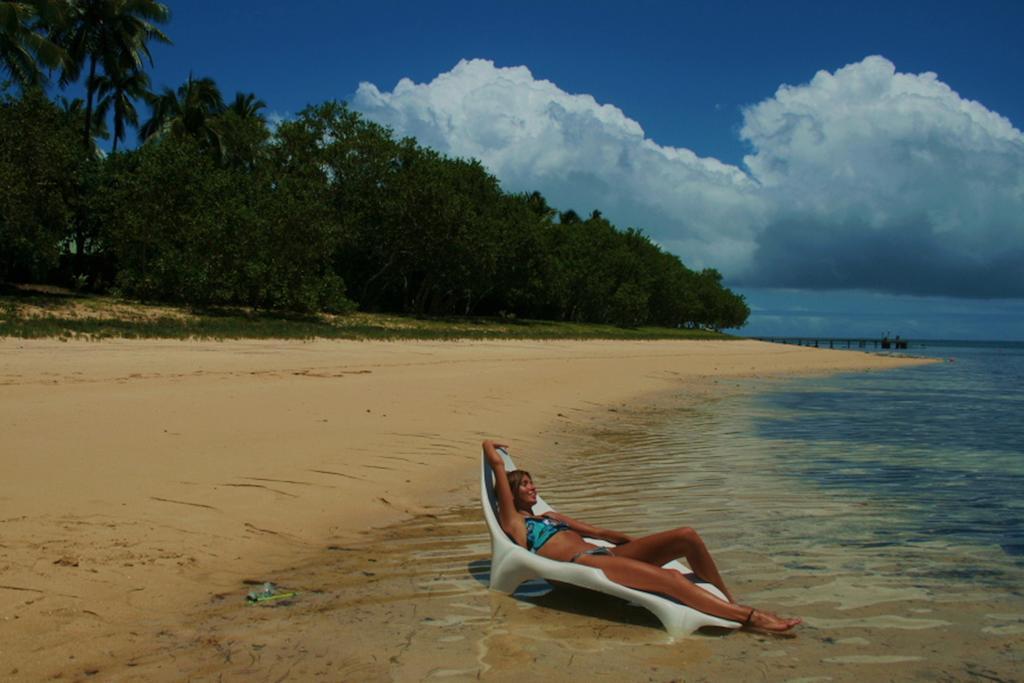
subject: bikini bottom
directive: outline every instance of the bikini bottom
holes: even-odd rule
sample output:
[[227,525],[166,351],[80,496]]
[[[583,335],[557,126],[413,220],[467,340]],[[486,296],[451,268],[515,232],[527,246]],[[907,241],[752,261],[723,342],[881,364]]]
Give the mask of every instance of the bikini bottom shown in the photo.
[[572,557],[569,561],[575,563],[581,557],[585,555],[598,556],[614,556],[614,553],[608,547],[595,547],[579,552]]

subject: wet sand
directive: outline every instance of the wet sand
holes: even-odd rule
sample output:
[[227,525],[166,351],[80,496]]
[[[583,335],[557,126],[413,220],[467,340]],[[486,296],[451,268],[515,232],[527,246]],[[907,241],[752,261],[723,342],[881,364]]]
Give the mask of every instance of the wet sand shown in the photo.
[[[732,648],[758,647],[759,637],[697,638],[672,645],[649,618],[626,607],[560,592],[523,601],[486,592],[486,537],[474,503],[480,438],[505,438],[525,455],[524,464],[553,479],[569,459],[586,453],[607,426],[657,412],[676,400],[698,405],[732,389],[733,379],[891,367],[908,361],[856,352],[815,350],[748,342],[203,343],[122,341],[97,343],[3,340],[0,344],[0,414],[5,475],[0,485],[0,675],[16,680],[102,678],[168,680],[229,674],[245,679],[416,680],[427,677],[510,678],[526,657],[540,677],[588,659],[593,671],[647,667],[657,681],[699,675],[728,660],[751,658]],[[247,607],[243,595],[265,579],[301,592],[294,605]],[[791,580],[784,566],[775,573],[737,574],[739,593],[750,598]],[[877,641],[854,635],[835,657],[918,657],[891,654]],[[1012,639],[1017,625],[992,618],[992,628]],[[746,559],[727,546],[723,565]],[[870,606],[855,616],[871,629]],[[583,509],[596,522],[608,510]],[[778,662],[799,651],[786,644]]]

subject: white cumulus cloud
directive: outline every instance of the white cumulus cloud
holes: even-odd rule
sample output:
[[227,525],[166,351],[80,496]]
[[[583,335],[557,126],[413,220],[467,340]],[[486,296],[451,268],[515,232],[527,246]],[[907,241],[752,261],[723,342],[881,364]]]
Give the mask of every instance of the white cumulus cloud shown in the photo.
[[554,206],[586,212],[597,207],[620,226],[640,226],[691,267],[716,266],[732,281],[753,285],[819,288],[868,288],[901,293],[982,296],[1024,296],[1024,279],[1017,273],[1024,248],[1024,137],[1009,121],[976,102],[966,101],[933,74],[901,74],[883,57],[870,57],[832,73],[821,71],[807,84],[780,87],[773,97],[745,109],[741,135],[753,147],[742,168],[697,155],[687,149],[659,145],[645,136],[642,127],[613,105],[597,103],[590,95],[567,93],[549,81],[536,79],[526,67],[500,68],[485,60],[462,61],[427,84],[402,79],[390,93],[362,82],[353,101],[354,109],[449,155],[479,158],[511,191],[541,190]]
[[902,74],[883,57],[871,57],[831,73],[819,71],[807,85],[780,87],[774,97],[746,109],[741,134],[756,150],[744,160],[752,176],[763,186],[770,213],[758,232],[758,251],[744,276],[754,284],[811,287],[871,287],[899,293],[1024,296],[1024,280],[1018,267],[1024,254],[1024,135],[1007,120],[976,102],[963,99],[933,73]]

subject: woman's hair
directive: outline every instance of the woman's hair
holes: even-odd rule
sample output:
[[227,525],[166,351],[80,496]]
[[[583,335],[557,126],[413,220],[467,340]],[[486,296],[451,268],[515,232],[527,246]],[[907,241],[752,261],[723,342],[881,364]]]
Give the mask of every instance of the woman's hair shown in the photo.
[[507,472],[508,481],[514,498],[523,479],[528,477],[532,478],[528,472],[524,470],[515,470]]

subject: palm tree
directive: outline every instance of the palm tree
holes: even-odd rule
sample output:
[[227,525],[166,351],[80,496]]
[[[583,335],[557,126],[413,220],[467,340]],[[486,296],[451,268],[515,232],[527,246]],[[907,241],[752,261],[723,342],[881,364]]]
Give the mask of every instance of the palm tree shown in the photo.
[[576,224],[583,222],[580,217],[572,208],[559,214],[559,222],[564,225]]
[[111,74],[105,74],[97,79],[97,94],[99,98],[96,107],[96,120],[105,122],[108,112],[112,109],[114,126],[112,152],[116,153],[119,140],[125,140],[126,124],[138,128],[140,119],[133,100],[148,98],[151,94],[149,90],[150,80],[145,72],[133,69]]
[[83,69],[88,69],[86,79],[86,109],[84,138],[85,144],[89,144],[93,119],[94,99],[100,82],[98,71],[101,67],[104,74],[114,79],[124,78],[123,72],[141,71],[144,59],[153,62],[148,43],[152,39],[169,45],[170,39],[155,26],[170,19],[170,12],[165,5],[154,0],[68,0],[69,11],[63,24],[54,35],[67,50],[69,57],[61,76],[61,85],[77,81],[81,76]]
[[258,118],[263,120],[263,115],[259,113],[261,109],[265,109],[267,106],[265,102],[257,98],[254,93],[246,93],[238,92],[228,109],[236,114],[242,119]]
[[[82,128],[85,113],[85,101],[81,98],[69,99],[61,95],[56,102],[62,111],[69,126]],[[103,152],[97,141],[98,139],[107,140],[110,136],[106,124],[105,118],[99,116],[94,112],[91,127],[91,146],[94,157],[101,159]]]
[[205,78],[196,79],[190,74],[188,80],[176,90],[164,87],[162,94],[150,96],[149,101],[152,111],[151,117],[139,130],[140,136],[144,142],[167,135],[178,136],[191,136],[208,144],[211,148],[221,151],[221,143],[214,119],[226,110],[220,92],[213,79]]
[[0,5],[0,73],[5,71],[21,86],[39,86],[45,81],[42,67],[54,69],[62,65],[66,57],[66,52],[40,32],[56,17],[61,6],[57,0],[36,0],[28,2],[16,2],[1,0]]

